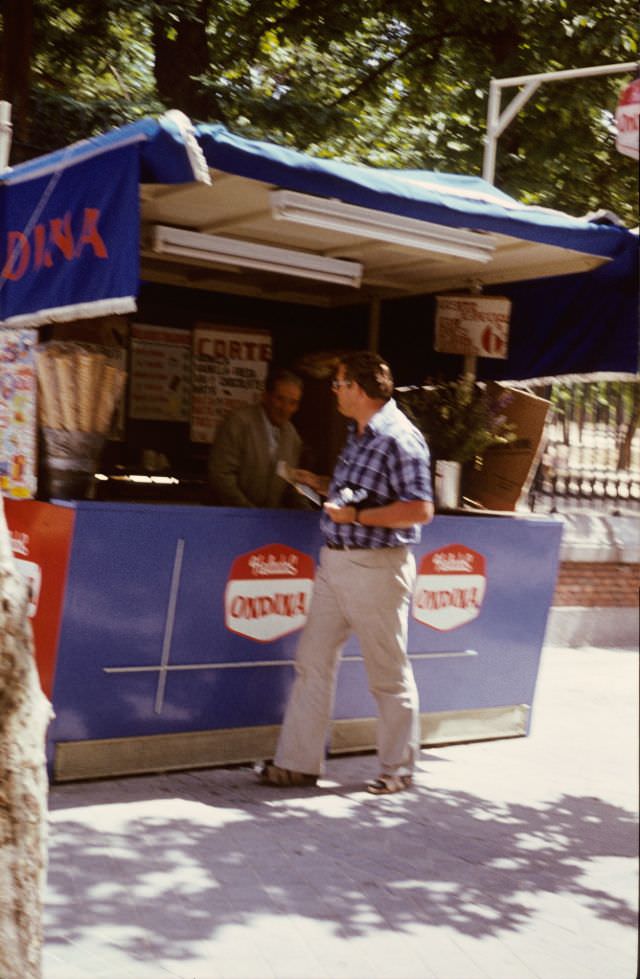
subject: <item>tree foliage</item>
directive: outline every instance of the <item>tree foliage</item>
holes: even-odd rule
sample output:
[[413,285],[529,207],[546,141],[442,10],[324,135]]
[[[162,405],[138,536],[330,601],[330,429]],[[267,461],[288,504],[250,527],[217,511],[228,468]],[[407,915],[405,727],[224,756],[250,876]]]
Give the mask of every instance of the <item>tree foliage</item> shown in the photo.
[[[138,117],[175,106],[197,120],[220,121],[236,132],[291,145],[311,153],[373,165],[480,174],[489,79],[636,60],[638,37],[633,0],[347,0],[183,0],[179,3],[125,0],[5,0],[3,49],[10,50],[18,28],[8,13],[16,4],[22,13],[22,52],[30,45],[30,77],[14,80],[13,94],[5,63],[4,94],[18,109],[16,158],[22,158]],[[615,151],[612,121],[621,88],[632,79],[626,74],[543,84],[498,141],[496,184],[519,199],[580,214],[602,207],[614,211],[630,223],[637,223],[635,164]],[[25,41],[24,23],[33,8],[32,39]],[[503,106],[517,93],[515,88],[504,93]]]

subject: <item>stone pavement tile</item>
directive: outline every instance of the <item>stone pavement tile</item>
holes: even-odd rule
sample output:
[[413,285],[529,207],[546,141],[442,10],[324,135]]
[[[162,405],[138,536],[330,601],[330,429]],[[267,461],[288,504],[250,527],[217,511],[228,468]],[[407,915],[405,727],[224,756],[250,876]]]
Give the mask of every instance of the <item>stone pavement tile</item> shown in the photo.
[[308,957],[294,958],[296,957],[287,957],[286,962],[278,959],[273,965],[277,979],[309,979],[335,979],[321,964],[314,961],[310,961]]
[[270,927],[268,935],[262,934],[258,937],[258,946],[264,956],[271,964],[279,979],[298,979],[302,976],[311,979],[334,979],[323,962],[324,950],[336,942],[336,923],[323,920],[321,916],[314,917],[301,913],[283,915],[279,920],[281,928]]
[[318,896],[317,888],[312,884],[305,881],[291,881],[283,875],[282,882],[278,883],[272,878],[269,883],[263,883],[262,888],[274,906],[282,911],[289,909],[293,911],[302,903],[315,901]]
[[[541,979],[540,975],[535,971],[514,950],[499,937],[492,936],[480,937],[465,936],[456,938],[457,944],[482,968],[494,979]],[[565,979],[558,974],[554,979]],[[552,979],[550,975],[544,979]]]
[[274,921],[267,923],[257,938],[257,947],[261,953],[270,963],[279,979],[297,979],[302,976],[312,979],[333,979],[322,963],[321,953],[326,945],[334,940],[335,932],[335,923],[301,913],[283,915],[278,919],[279,929]]
[[465,946],[464,938],[453,929],[443,926],[434,927],[424,926],[413,931],[416,953],[424,964],[427,977],[432,975],[438,979],[493,979],[490,971],[483,967]]
[[80,964],[76,965],[65,956],[63,948],[60,955],[56,953],[53,946],[49,945],[43,949],[42,966],[43,979],[86,979],[86,965]]
[[[330,979],[383,979],[379,973],[379,968],[383,971],[385,979],[389,979],[388,973],[384,972],[388,960],[380,960],[370,948],[368,939],[336,937],[333,941],[320,945],[317,950],[317,954]],[[424,972],[420,979],[433,979],[430,974]],[[397,979],[404,974],[396,970]]]
[[[191,958],[179,961],[170,959],[157,961],[154,966],[156,970],[155,976],[152,972],[150,979],[159,979],[163,977],[167,979],[224,979],[222,971],[216,961],[207,956],[203,958]],[[263,977],[255,975],[255,979],[274,979],[270,973]],[[161,971],[162,968],[167,972],[167,976]],[[117,975],[111,979],[121,979]]]
[[612,973],[608,962],[587,956],[581,953],[579,944],[556,942],[538,935],[532,930],[519,940],[511,936],[501,939],[511,951],[525,962],[527,966],[540,979],[615,979],[635,979],[636,973],[635,967],[631,970],[624,969]]
[[[217,963],[220,979],[280,979],[269,963],[262,960],[258,961],[256,957],[251,955],[244,956],[240,955],[230,956],[225,954]],[[206,971],[201,979],[208,979]]]
[[373,979],[396,979],[400,977],[408,979],[434,979],[435,974],[427,965],[427,956],[423,954],[424,944],[422,939],[406,932],[395,932],[385,928],[374,928],[349,941],[357,953],[359,948],[370,963],[368,975]]
[[[594,975],[617,974],[621,977],[635,975],[637,944],[637,925],[633,904],[627,909],[631,914],[624,913],[621,921],[608,917],[609,911],[604,903],[600,906],[583,905],[573,894],[529,895],[532,912],[532,921],[527,930],[523,944],[538,946],[542,942],[545,951],[553,950],[559,963],[570,961],[575,969],[582,968],[586,976]],[[512,937],[508,934],[503,941],[513,943]]]
[[53,956],[49,956],[49,950],[45,948],[43,959],[43,979],[90,979],[148,979],[173,979],[177,975],[154,962],[140,960],[111,944],[103,944],[92,935],[85,941],[68,943],[57,945]]
[[200,940],[191,944],[188,950],[183,956],[167,955],[160,960],[165,967],[173,969],[182,979],[191,979],[192,974],[210,979],[229,979],[247,976],[253,979],[254,975],[260,979],[279,979],[258,944],[254,940],[250,922],[246,924],[227,925],[215,931],[210,940]]

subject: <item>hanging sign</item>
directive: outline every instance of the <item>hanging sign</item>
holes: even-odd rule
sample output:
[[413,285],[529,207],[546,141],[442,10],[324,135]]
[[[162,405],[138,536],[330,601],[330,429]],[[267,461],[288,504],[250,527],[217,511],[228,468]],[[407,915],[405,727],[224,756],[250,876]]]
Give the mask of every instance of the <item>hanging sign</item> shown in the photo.
[[259,401],[265,384],[272,349],[270,333],[259,330],[198,324],[193,332],[192,389],[191,412],[191,439],[195,442],[211,442],[220,419],[230,411]]
[[53,173],[46,172],[30,179],[8,173],[0,189],[0,205],[2,209],[2,235],[0,239],[0,322],[12,326],[32,326],[55,321],[65,321],[133,310],[138,289],[139,248],[138,149],[132,144],[79,161],[66,161]]
[[313,587],[314,563],[311,557],[287,545],[275,543],[265,546],[236,558],[231,569],[225,593],[225,624],[229,630],[258,642],[271,642],[301,628],[306,622]]
[[435,350],[444,353],[479,356],[505,360],[508,355],[508,343],[511,303],[508,298],[497,296],[451,295],[436,296],[437,303],[435,327]]
[[617,131],[616,142],[616,147],[619,152],[636,160],[639,160],[639,130],[640,108],[640,79],[636,79],[623,89],[620,96],[615,118]]
[[462,544],[450,544],[425,555],[420,563],[413,599],[412,614],[417,621],[439,631],[447,631],[473,621],[480,613],[486,589],[485,557]]

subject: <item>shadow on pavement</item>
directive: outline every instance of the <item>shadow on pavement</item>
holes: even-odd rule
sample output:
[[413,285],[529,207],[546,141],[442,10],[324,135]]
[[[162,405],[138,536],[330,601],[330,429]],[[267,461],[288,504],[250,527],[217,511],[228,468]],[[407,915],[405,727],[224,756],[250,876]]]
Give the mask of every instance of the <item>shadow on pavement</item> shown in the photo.
[[637,852],[637,826],[634,814],[595,798],[567,795],[540,805],[497,804],[469,793],[417,786],[412,793],[380,800],[349,785],[286,793],[259,785],[247,770],[211,771],[92,784],[90,810],[83,804],[81,786],[55,787],[51,799],[52,820],[46,932],[48,945],[79,940],[86,928],[97,924],[120,931],[119,947],[143,960],[189,957],[194,944],[211,938],[223,925],[247,923],[256,915],[292,914],[329,922],[341,937],[411,929],[416,923],[448,926],[477,938],[520,929],[530,916],[539,892],[571,894],[595,915],[635,928],[636,908],[587,882],[582,871],[601,858],[633,858]]

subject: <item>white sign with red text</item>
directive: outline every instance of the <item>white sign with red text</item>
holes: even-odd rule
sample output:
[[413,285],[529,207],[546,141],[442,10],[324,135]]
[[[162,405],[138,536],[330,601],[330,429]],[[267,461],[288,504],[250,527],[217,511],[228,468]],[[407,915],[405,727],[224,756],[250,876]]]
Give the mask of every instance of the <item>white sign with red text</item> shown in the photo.
[[236,558],[231,568],[225,592],[225,625],[231,631],[259,642],[269,642],[280,638],[301,628],[306,623],[313,587],[314,563],[311,557],[286,545],[276,543],[264,546]]
[[479,615],[486,589],[485,557],[462,544],[449,544],[424,556],[420,564],[413,599],[412,614],[417,621],[439,631],[447,631],[471,622]]
[[616,112],[616,147],[619,152],[636,160],[639,158],[640,100],[640,79],[636,79],[625,87],[620,96]]
[[438,352],[503,359],[507,358],[511,305],[509,298],[499,296],[443,295],[436,297],[437,305],[436,313],[434,349]]
[[216,326],[197,324],[193,332],[191,420],[191,439],[196,442],[211,443],[221,419],[229,412],[246,405],[258,403],[263,392],[272,350],[271,335],[267,331],[245,328]]

